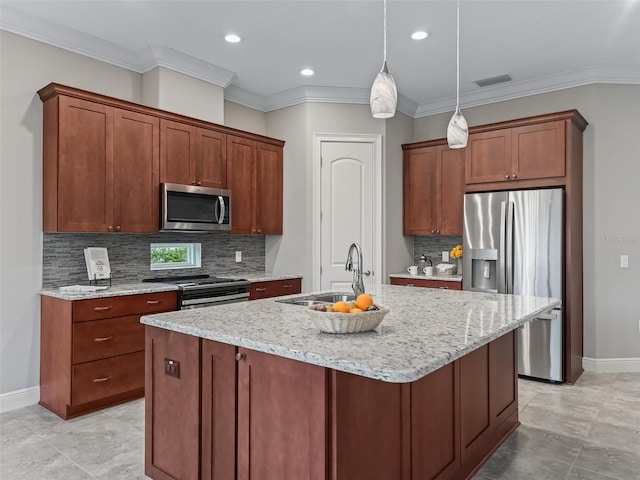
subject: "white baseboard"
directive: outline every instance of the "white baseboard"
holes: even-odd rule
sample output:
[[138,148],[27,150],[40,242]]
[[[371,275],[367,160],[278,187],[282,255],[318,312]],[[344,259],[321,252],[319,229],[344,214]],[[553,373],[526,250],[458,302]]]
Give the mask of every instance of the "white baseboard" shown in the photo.
[[38,386],[0,394],[0,413],[5,413],[20,408],[36,404],[40,401],[40,396],[39,387]]
[[633,372],[640,372],[640,358],[607,358],[599,359],[595,358],[583,357],[583,367],[585,371],[597,373],[610,373]]

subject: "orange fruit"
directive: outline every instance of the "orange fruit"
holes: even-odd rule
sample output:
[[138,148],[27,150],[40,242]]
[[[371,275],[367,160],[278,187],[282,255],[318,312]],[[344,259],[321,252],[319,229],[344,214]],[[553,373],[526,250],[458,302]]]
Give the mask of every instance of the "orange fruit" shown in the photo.
[[349,305],[345,302],[343,301],[339,301],[335,303],[334,303],[332,309],[333,307],[333,312],[349,313],[350,309]]
[[356,302],[355,302],[357,306],[361,311],[365,311],[374,303],[373,298],[369,295],[365,293],[358,295]]
[[359,308],[351,308],[349,312],[350,313],[359,313],[363,311]]

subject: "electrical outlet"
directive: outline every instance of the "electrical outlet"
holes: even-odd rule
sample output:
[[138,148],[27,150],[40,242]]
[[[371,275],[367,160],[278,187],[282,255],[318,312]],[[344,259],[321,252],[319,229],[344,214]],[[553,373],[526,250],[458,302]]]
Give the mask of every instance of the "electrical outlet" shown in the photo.
[[449,262],[449,252],[447,251],[442,251],[442,261],[445,262]]
[[236,251],[235,254],[235,262],[237,262],[238,263],[242,261],[242,252],[240,251]]
[[173,360],[165,358],[164,362],[165,364],[165,374],[176,378],[180,378],[180,362]]
[[629,256],[627,255],[621,255],[620,258],[620,268],[629,268]]

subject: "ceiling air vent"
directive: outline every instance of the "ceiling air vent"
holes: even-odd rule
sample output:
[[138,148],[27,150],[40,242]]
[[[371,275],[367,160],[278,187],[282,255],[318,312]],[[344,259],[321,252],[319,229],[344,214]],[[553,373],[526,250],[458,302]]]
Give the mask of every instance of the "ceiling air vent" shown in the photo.
[[485,87],[501,83],[507,82],[512,80],[512,77],[508,74],[503,74],[497,76],[478,80],[474,82],[480,87]]

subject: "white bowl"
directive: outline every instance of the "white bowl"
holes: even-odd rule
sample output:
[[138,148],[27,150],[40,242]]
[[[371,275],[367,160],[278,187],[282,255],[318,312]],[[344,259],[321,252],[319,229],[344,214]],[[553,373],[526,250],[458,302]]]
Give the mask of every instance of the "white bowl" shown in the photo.
[[365,311],[358,313],[325,312],[316,310],[312,307],[308,308],[307,312],[315,326],[317,326],[321,331],[329,333],[355,333],[368,331],[377,328],[381,323],[384,317],[390,310],[382,305],[376,305],[380,310]]

